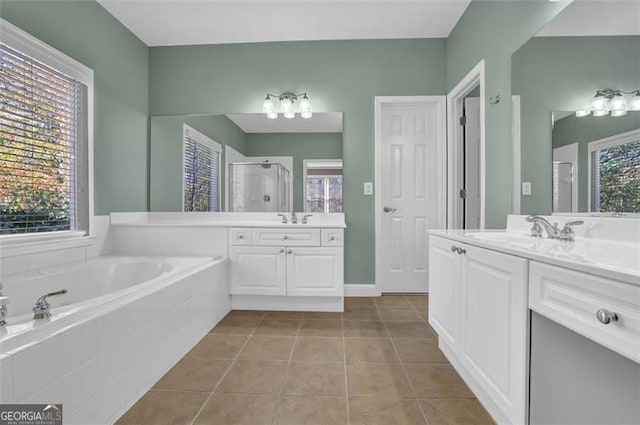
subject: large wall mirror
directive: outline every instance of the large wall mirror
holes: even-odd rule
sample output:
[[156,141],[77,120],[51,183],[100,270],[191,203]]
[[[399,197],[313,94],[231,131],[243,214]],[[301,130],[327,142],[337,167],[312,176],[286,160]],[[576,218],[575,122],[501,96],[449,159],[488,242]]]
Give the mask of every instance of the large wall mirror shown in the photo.
[[224,114],[157,116],[151,118],[150,183],[151,211],[186,211],[273,212],[304,211],[313,212],[342,212],[342,112],[314,113],[309,120],[297,116],[292,119],[267,119],[264,114]]
[[[640,111],[633,107],[636,91],[640,89],[640,3],[624,1],[575,1],[515,53],[512,58],[512,95],[520,96],[521,182],[531,182],[531,194],[521,194],[521,212],[525,214],[571,213],[640,213]],[[621,90],[625,109],[612,114],[616,107],[613,97],[606,100],[603,111],[593,114],[593,101],[597,92],[608,89]]]

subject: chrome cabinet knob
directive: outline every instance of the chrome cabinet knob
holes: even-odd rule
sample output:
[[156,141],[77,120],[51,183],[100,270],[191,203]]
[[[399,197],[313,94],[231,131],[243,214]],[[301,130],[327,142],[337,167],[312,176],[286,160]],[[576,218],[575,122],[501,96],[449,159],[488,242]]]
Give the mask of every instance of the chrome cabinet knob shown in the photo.
[[335,241],[336,238],[335,235],[331,235],[329,238],[330,241]]
[[284,240],[288,240],[288,236],[286,235],[284,235],[283,238]]
[[282,253],[286,252],[285,251],[284,248],[281,248],[279,252]]
[[244,238],[244,235],[240,234],[239,236],[238,234],[238,239],[241,240],[245,239]]
[[614,322],[618,321],[619,317],[618,316],[615,312],[611,312],[605,309],[600,309],[596,312],[596,316],[599,322],[606,325],[613,321]]
[[457,248],[458,249],[456,246],[452,245],[451,247],[451,251],[453,252],[457,252]]
[[397,210],[396,208],[388,207],[390,206],[385,206],[384,208],[383,206],[383,211],[386,213],[392,212],[396,212]]
[[291,249],[287,250],[288,255],[289,254],[292,254],[293,253]]
[[462,248],[459,247],[457,248],[458,252],[459,255],[463,255],[466,254],[466,250]]

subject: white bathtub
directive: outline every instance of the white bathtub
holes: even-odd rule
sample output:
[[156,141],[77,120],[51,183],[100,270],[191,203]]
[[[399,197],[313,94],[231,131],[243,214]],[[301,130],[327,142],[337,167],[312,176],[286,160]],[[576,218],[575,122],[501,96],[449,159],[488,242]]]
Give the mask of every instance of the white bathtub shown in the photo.
[[[189,257],[123,257],[111,256],[12,275],[3,279],[5,295],[10,298],[7,326],[0,330],[0,403],[63,403],[65,424],[105,424],[115,420],[230,310],[228,283],[228,260],[221,258]],[[52,316],[48,319],[33,320],[31,309],[38,296],[65,288],[68,293],[49,298]]]

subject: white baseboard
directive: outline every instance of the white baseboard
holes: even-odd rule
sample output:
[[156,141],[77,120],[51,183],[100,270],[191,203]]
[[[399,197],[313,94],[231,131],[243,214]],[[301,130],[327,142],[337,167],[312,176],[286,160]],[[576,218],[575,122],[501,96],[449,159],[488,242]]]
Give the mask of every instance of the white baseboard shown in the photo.
[[237,310],[267,310],[290,311],[298,311],[341,312],[344,310],[343,303],[343,296],[332,297],[276,296],[244,295],[231,295],[232,309]]
[[381,293],[377,286],[373,284],[344,284],[344,297],[374,297],[381,296]]

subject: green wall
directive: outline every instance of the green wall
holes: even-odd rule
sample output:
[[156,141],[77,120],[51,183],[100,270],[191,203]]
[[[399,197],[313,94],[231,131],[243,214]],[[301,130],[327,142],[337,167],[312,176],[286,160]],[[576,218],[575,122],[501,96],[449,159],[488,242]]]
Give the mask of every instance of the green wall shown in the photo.
[[0,10],[1,17],[94,70],[95,89],[94,114],[94,206],[96,215],[117,211],[146,211],[148,207],[148,85],[148,48],[135,36],[97,3],[92,1],[22,1],[2,0]]
[[342,133],[249,133],[247,135],[246,156],[293,156],[293,195],[292,193],[294,211],[304,211],[303,186],[303,159],[342,159]]
[[[522,196],[521,209],[523,214],[548,214],[552,208],[552,178],[551,111],[565,111],[588,109],[591,100],[597,89],[616,88],[628,91],[640,87],[640,36],[635,36],[621,37],[537,37],[532,39],[512,56],[513,76],[512,86],[513,94],[521,95],[521,127],[522,181],[532,181],[532,196]],[[586,182],[586,173],[579,173],[580,180]]]
[[[182,211],[183,155],[183,124],[186,124],[209,137],[223,146],[223,153],[220,164],[224,164],[224,146],[229,145],[240,153],[247,154],[246,135],[234,122],[224,115],[212,115],[194,116],[185,115],[181,116],[164,116],[152,117],[151,121],[150,166],[150,211]],[[220,196],[221,205],[224,205],[225,193],[225,173],[221,173]]]
[[[474,0],[470,4],[446,41],[447,91],[453,89],[483,58],[485,62],[485,91],[486,187],[486,228],[503,228],[506,224],[506,217],[511,208],[511,122],[511,55],[534,34],[571,2],[566,0],[557,2],[520,0],[516,1],[500,1]],[[488,98],[500,95],[501,102],[495,105],[488,104]]]
[[[633,130],[640,129],[640,112],[630,112],[626,115],[621,117],[597,117],[591,116],[579,118],[574,115],[569,116],[555,122],[552,131],[552,149],[574,143],[578,143],[578,211],[583,212],[588,212],[588,143]],[[548,195],[551,196],[551,190]]]
[[446,93],[445,68],[445,39],[421,39],[417,40],[377,40],[298,42],[162,47],[150,48],[150,114],[158,115],[201,113],[260,112],[265,93],[279,93],[289,90],[309,93],[315,112],[343,112],[343,153],[345,182],[344,203],[348,228],[346,232],[345,251],[345,283],[374,283],[374,213],[373,196],[363,196],[363,182],[374,180],[374,96],[391,95],[442,95]]

